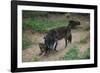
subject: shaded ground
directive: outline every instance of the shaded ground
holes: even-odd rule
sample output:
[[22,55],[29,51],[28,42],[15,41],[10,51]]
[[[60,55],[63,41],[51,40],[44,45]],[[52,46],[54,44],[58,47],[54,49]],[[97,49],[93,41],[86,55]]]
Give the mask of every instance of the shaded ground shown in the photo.
[[[32,45],[28,48],[22,51],[22,61],[25,62],[29,62],[33,61],[34,56],[35,57],[39,59],[39,61],[52,61],[53,60],[54,61],[59,60],[63,60],[63,57],[67,50],[71,48],[71,47],[78,46],[79,50],[81,54],[88,48],[90,47],[89,34],[90,34],[89,30],[86,30],[86,29],[89,25],[89,20],[85,18],[80,16],[81,17],[78,17],[81,22],[81,24],[77,29],[73,29],[72,32],[72,43],[70,44],[68,44],[67,48],[63,48],[65,47],[65,43],[64,39],[60,40],[59,40],[57,48],[58,52],[53,52],[48,56],[41,56],[37,55],[41,52],[40,51],[38,43],[44,42],[43,39],[43,38],[45,34],[37,33],[32,34],[30,30],[27,31],[23,34],[25,35],[32,41]],[[80,43],[80,41],[82,38],[86,38],[86,39],[86,43]],[[89,37],[87,38],[85,37]]]

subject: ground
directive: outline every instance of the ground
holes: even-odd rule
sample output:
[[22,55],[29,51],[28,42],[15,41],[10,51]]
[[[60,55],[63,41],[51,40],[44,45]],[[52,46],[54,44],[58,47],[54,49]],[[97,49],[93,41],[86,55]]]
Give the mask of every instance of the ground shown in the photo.
[[[76,28],[78,29],[72,29],[72,43],[69,43],[67,47],[65,49],[65,43],[64,39],[60,40],[59,40],[57,48],[58,52],[53,52],[49,54],[51,55],[45,56],[39,56],[40,51],[39,46],[39,45],[37,44],[42,43],[44,42],[43,38],[45,34],[46,33],[32,33],[31,30],[28,30],[24,32],[24,35],[28,35],[26,36],[31,40],[33,44],[26,49],[22,51],[22,61],[25,62],[29,62],[33,61],[34,58],[40,61],[50,61],[63,60],[63,58],[65,54],[68,50],[69,49],[72,47],[77,46],[78,46],[78,48],[81,54],[85,52],[84,51],[88,50],[86,49],[90,47],[90,42],[89,38],[90,38],[89,34],[90,34],[89,30],[86,30],[86,29],[90,23],[88,22],[90,21],[83,16],[78,16],[80,17],[75,16],[81,21],[81,25]],[[84,43],[80,43],[80,41],[83,37],[83,40],[85,37],[86,42]]]

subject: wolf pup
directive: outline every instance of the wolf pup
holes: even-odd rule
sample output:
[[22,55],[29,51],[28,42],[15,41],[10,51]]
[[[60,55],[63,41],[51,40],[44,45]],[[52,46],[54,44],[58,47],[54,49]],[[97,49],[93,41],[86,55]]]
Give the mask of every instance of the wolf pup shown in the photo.
[[50,48],[49,50],[44,43],[39,43],[40,53],[39,55],[42,55],[44,53],[46,56],[47,52],[50,52]]

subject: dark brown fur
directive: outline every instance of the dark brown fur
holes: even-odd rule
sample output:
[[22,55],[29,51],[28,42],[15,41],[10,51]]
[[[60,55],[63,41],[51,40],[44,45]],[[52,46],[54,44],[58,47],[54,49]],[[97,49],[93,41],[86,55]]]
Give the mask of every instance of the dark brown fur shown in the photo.
[[[48,49],[52,49],[56,50],[57,44],[58,44],[58,40],[62,39],[63,37],[65,40],[65,48],[67,46],[67,42],[71,42],[72,41],[72,37],[71,30],[70,26],[66,26],[68,27],[64,26],[62,27],[56,28],[49,31],[44,38],[45,40],[45,44]],[[55,45],[54,46],[54,44],[55,44]]]

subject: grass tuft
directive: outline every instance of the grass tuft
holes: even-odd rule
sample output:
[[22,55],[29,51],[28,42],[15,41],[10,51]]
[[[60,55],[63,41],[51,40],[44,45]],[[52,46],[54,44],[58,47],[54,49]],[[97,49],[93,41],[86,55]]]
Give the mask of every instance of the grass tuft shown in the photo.
[[71,60],[78,59],[78,54],[79,52],[77,48],[70,48],[68,51],[68,53],[67,51],[64,57],[64,60]]
[[32,58],[32,61],[39,61],[39,58],[35,56]]
[[[70,48],[66,53],[64,56],[64,60],[70,60],[83,59],[90,59],[90,48],[89,48],[82,54],[80,53],[78,48]],[[80,54],[81,54],[81,55],[80,56]]]

